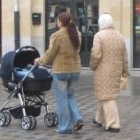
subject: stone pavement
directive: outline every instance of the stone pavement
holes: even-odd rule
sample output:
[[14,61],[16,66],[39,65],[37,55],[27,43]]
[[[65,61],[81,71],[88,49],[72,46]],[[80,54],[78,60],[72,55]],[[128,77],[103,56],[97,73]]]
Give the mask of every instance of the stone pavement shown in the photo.
[[[77,87],[76,96],[81,112],[84,116],[85,120],[85,125],[82,130],[76,133],[72,134],[67,134],[63,135],[57,134],[54,130],[57,128],[47,128],[44,123],[44,117],[45,113],[43,109],[39,117],[35,118],[37,119],[37,127],[35,130],[31,131],[26,131],[22,129],[20,120],[19,120],[12,118],[12,120],[11,124],[7,127],[1,127],[0,130],[0,140],[140,140],[140,77],[132,77],[131,80],[131,85],[129,90],[121,93],[118,99],[118,104],[120,116],[121,123],[122,129],[121,127],[121,132],[116,134],[117,133],[104,132],[104,130],[92,124],[92,118],[94,118],[95,112],[97,106],[97,102],[93,98],[93,74],[90,70],[89,70],[82,71],[80,81]],[[46,92],[46,98],[48,101],[49,107],[51,111],[55,111],[55,103],[53,94],[53,90],[49,90],[51,91]],[[9,94],[4,91],[1,80],[0,83],[0,106],[5,102],[8,95]],[[17,99],[13,99],[10,104],[14,104]]]

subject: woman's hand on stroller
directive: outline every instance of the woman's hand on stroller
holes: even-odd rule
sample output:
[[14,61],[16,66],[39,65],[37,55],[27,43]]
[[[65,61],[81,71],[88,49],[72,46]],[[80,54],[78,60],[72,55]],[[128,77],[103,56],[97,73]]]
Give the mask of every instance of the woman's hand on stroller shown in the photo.
[[34,58],[34,63],[35,65],[39,65],[38,60],[39,62],[40,57],[39,57],[35,59]]

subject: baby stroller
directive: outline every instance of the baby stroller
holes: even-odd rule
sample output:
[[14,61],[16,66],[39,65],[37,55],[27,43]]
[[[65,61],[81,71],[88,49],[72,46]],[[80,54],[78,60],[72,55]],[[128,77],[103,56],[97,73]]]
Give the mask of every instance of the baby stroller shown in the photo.
[[[24,46],[26,47],[19,48],[18,50],[9,52],[5,54],[2,60],[0,75],[2,79],[3,83],[3,85],[8,93],[9,93],[9,95],[6,102],[5,102],[0,110],[0,125],[1,127],[10,125],[11,119],[11,115],[16,119],[21,119],[22,128],[26,130],[33,130],[36,126],[37,121],[35,117],[39,116],[41,112],[41,106],[44,106],[46,110],[46,115],[45,113],[44,120],[45,124],[49,127],[54,126],[56,126],[58,121],[56,113],[50,113],[48,107],[47,101],[45,99],[45,95],[44,91],[46,91],[50,90],[52,82],[52,77],[50,73],[51,72],[48,72],[46,68],[38,66],[33,63],[34,59],[40,56],[38,51],[33,47],[29,46]],[[11,100],[13,98],[19,99],[19,104],[13,107],[6,107]]]

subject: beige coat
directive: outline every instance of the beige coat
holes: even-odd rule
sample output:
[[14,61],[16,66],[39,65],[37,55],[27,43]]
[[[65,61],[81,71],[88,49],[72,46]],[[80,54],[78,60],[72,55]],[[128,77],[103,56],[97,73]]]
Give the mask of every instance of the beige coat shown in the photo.
[[[79,54],[80,48],[79,46],[79,50],[74,50],[73,46],[70,40],[69,36],[67,32],[67,28],[61,28],[60,30],[52,34],[50,41],[49,48],[42,57],[38,61],[40,65],[49,64],[51,62],[53,62],[53,73],[68,73],[79,72],[81,69],[81,63]],[[78,34],[79,32],[80,46],[81,44],[81,35],[79,31]]]
[[92,50],[90,62],[90,66],[91,68],[94,72],[94,95],[95,99],[102,100],[111,99],[115,99],[117,96],[119,92],[120,88],[120,80],[122,75],[124,74],[128,74],[128,66],[127,53],[125,44],[124,40],[122,36],[119,32],[112,28],[108,29],[104,29],[98,32],[94,37],[93,45]]

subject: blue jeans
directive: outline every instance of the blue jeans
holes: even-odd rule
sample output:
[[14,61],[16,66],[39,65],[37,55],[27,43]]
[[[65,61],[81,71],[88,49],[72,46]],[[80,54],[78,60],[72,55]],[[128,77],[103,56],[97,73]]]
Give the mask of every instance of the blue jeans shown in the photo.
[[83,118],[80,113],[75,99],[74,98],[74,86],[75,84],[79,79],[80,74],[78,73],[64,73],[60,74],[53,74],[54,87],[55,93],[56,103],[57,107],[58,121],[58,125],[59,133],[71,133],[75,124],[77,124],[79,120],[80,121],[84,119]]

